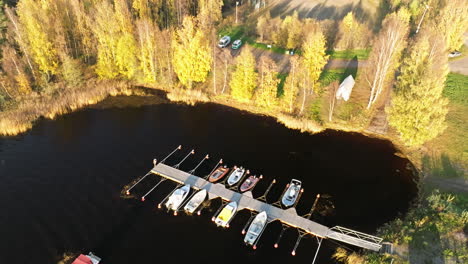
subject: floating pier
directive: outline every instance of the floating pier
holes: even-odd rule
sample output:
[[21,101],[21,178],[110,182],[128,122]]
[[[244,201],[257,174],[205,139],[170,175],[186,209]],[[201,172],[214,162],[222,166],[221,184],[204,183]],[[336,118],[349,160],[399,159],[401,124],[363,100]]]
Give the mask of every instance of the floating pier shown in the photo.
[[[158,186],[161,181],[168,180],[178,183],[178,186],[183,185],[188,185],[197,191],[203,189],[207,191],[208,199],[221,198],[225,203],[233,201],[237,203],[238,207],[237,211],[247,209],[252,213],[266,211],[268,218],[268,223],[275,221],[280,221],[282,225],[282,230],[274,246],[278,247],[280,239],[287,228],[298,228],[299,235],[291,255],[295,255],[295,251],[300,241],[304,236],[309,234],[317,238],[318,246],[314,258],[314,263],[321,245],[322,239],[331,239],[349,244],[366,249],[379,252],[382,247],[382,238],[377,237],[350,229],[338,226],[330,228],[326,226],[310,220],[312,214],[321,195],[318,194],[311,209],[305,216],[298,215],[295,208],[284,209],[277,205],[266,203],[266,195],[276,181],[274,179],[264,194],[256,199],[253,196],[251,190],[244,193],[237,192],[232,188],[228,188],[222,183],[212,183],[207,181],[207,177],[203,178],[197,176],[193,174],[196,169],[204,160],[208,159],[208,155],[190,172],[181,171],[178,167],[186,158],[194,153],[193,149],[183,160],[173,167],[165,164],[162,162],[158,163],[154,162],[154,166],[149,173],[162,177],[160,182],[142,197],[145,197]],[[217,165],[221,164],[223,160],[220,160]],[[243,231],[248,227],[249,221]],[[181,148],[180,145],[177,150]]]

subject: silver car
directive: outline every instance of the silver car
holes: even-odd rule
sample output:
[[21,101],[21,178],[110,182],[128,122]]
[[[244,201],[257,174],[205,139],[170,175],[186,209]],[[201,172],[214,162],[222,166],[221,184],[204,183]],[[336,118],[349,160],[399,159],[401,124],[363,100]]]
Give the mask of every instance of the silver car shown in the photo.
[[223,36],[220,40],[218,44],[218,47],[223,48],[228,46],[231,41],[231,40],[230,36]]

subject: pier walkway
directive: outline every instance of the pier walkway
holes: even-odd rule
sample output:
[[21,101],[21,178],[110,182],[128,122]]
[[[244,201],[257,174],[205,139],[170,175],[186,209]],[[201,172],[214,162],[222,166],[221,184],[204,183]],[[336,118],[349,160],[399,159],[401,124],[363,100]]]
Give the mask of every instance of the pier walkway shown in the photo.
[[304,232],[320,238],[328,238],[354,245],[363,248],[375,251],[380,251],[382,239],[377,237],[362,233],[342,227],[336,227],[330,228],[300,216],[296,212],[295,208],[286,209],[286,210],[280,208],[258,200],[253,197],[251,192],[239,193],[226,188],[222,183],[212,183],[202,178],[180,170],[160,162],[150,171],[155,174],[181,184],[187,184],[196,190],[203,189],[207,190],[209,199],[213,199],[219,197],[227,201],[235,201],[238,205],[238,210],[246,209],[259,212],[266,211],[269,222],[277,220],[284,224],[301,230]]

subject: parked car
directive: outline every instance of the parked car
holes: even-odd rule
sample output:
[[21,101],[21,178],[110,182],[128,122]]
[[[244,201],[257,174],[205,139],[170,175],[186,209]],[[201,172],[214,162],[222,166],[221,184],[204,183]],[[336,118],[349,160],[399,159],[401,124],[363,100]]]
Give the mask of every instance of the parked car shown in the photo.
[[450,58],[457,57],[461,55],[461,52],[457,51],[452,51],[454,52],[449,53],[449,55],[448,55]]
[[219,47],[222,48],[227,47],[231,41],[231,40],[230,36],[223,36],[220,40],[218,44]]
[[235,50],[240,48],[242,44],[242,40],[238,39],[234,41],[232,45],[232,49],[233,49]]

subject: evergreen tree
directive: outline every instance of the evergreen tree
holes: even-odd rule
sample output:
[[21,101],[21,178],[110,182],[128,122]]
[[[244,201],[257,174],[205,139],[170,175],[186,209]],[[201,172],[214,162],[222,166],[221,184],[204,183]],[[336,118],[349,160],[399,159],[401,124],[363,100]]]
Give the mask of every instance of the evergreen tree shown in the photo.
[[236,60],[236,66],[234,71],[230,82],[231,94],[236,100],[243,102],[248,102],[252,98],[257,81],[257,74],[255,71],[255,59],[251,51],[248,47],[244,47],[240,54]]
[[189,16],[184,18],[182,27],[177,31],[173,39],[173,60],[174,70],[178,77],[180,82],[186,87],[190,89],[192,88],[194,82],[204,82],[211,68],[212,60],[211,49],[203,35],[204,33],[197,28],[195,19]]
[[277,77],[277,66],[273,60],[266,56],[262,56],[260,59],[260,71],[258,81],[258,88],[256,92],[255,100],[256,104],[264,107],[270,109],[277,104],[277,88],[280,81]]
[[401,73],[397,81],[391,107],[388,109],[389,117],[389,122],[399,133],[401,138],[409,146],[420,145],[442,133],[446,127],[445,122],[445,118],[448,111],[447,105],[448,101],[442,96],[442,92],[445,86],[446,77],[448,73],[447,60],[443,39],[438,36],[429,36],[426,32],[421,34],[416,43],[412,46],[408,56],[405,59],[401,68]]

